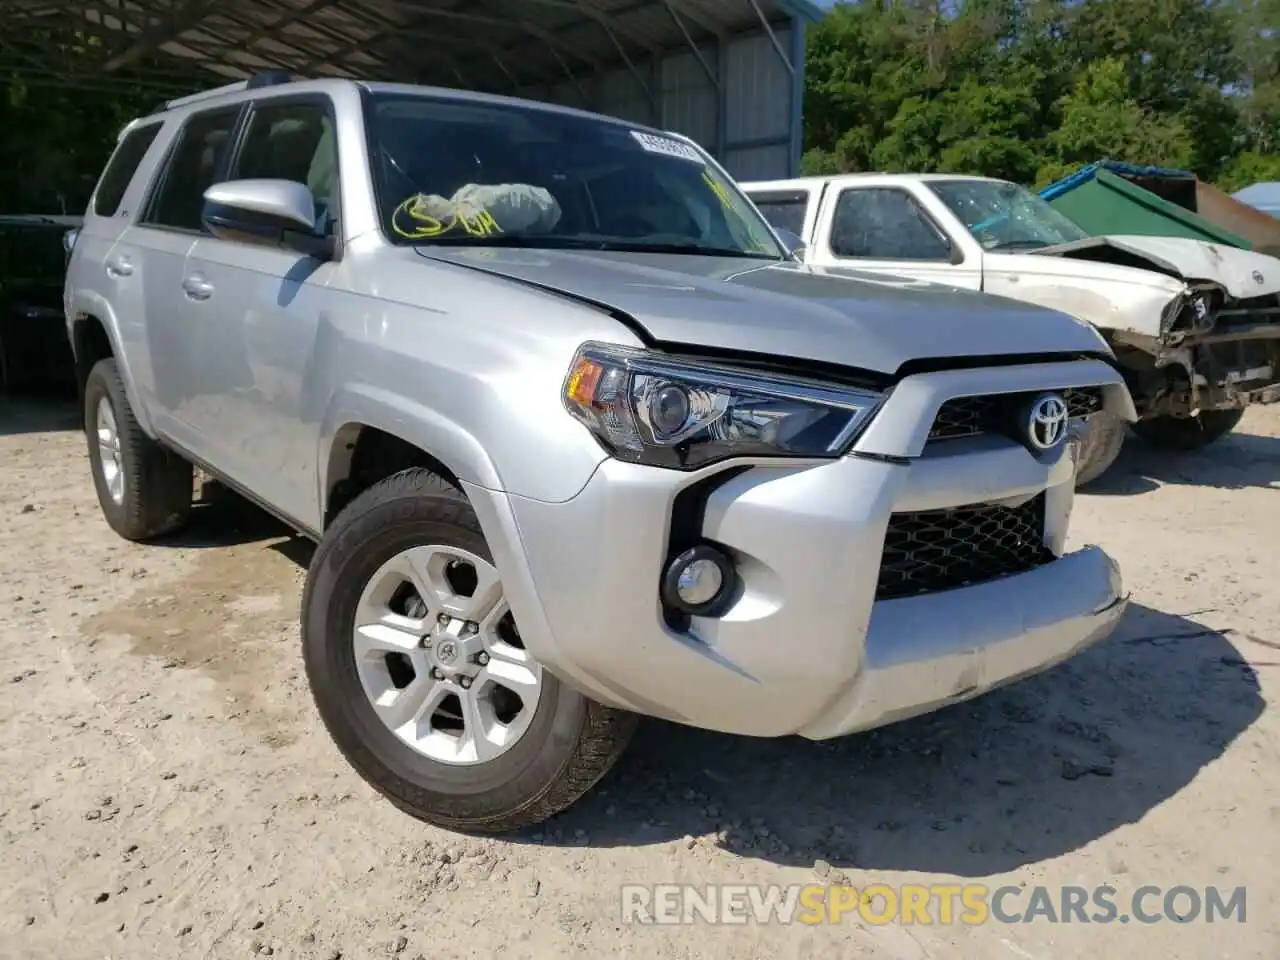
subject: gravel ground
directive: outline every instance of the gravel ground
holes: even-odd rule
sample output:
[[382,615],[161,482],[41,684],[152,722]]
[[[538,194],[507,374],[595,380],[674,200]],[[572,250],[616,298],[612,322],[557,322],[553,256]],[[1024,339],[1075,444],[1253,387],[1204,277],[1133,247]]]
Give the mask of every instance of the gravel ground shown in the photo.
[[[932,716],[836,743],[750,741],[647,721],[616,771],[585,801],[549,826],[514,839],[473,840],[417,824],[377,797],[343,762],[316,719],[301,668],[295,615],[308,547],[233,497],[213,497],[180,539],[143,549],[111,535],[96,507],[81,439],[64,404],[0,403],[0,958],[284,957],[535,958],[626,956],[641,958],[853,957],[1062,958],[1088,956],[1280,957],[1280,924],[1271,912],[1280,875],[1280,723],[1266,705],[1280,668],[1280,511],[1280,409],[1251,410],[1234,437],[1197,456],[1159,457],[1134,443],[1098,490],[1077,500],[1073,539],[1105,544],[1122,563],[1134,604],[1115,638],[1048,674]],[[798,883],[843,876],[853,883],[1113,884],[1121,900],[1142,884],[1247,887],[1247,923],[884,925],[639,927],[620,921],[621,883]]]

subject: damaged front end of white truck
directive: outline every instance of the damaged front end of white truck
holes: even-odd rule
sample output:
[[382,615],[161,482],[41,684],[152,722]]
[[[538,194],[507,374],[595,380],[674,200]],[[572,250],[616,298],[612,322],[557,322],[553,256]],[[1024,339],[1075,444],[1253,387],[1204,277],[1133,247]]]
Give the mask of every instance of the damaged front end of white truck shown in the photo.
[[1147,297],[1123,306],[1112,301],[1106,316],[1083,316],[1106,333],[1132,380],[1130,387],[1141,418],[1190,418],[1204,411],[1238,411],[1250,404],[1280,401],[1280,260],[1234,247],[1177,238],[1137,236],[1103,236],[1036,250],[1035,254],[1135,268],[1162,274],[1174,281],[1162,289],[1146,288]]

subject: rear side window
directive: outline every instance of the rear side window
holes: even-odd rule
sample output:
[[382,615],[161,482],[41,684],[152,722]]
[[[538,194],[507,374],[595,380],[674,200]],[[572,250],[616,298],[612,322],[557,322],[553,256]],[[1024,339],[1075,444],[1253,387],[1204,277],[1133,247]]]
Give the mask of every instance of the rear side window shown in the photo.
[[119,144],[108,162],[94,196],[93,211],[97,216],[110,217],[115,215],[126,191],[144,156],[158,134],[161,124],[154,123],[140,126],[130,131]]
[[755,193],[749,195],[753,202],[769,223],[776,229],[785,229],[798,236],[803,236],[809,196],[806,191],[790,193]]
[[227,153],[239,113],[238,108],[191,116],[179,133],[152,199],[145,221],[156,225],[189,230],[199,230],[204,202],[203,193],[223,172]]

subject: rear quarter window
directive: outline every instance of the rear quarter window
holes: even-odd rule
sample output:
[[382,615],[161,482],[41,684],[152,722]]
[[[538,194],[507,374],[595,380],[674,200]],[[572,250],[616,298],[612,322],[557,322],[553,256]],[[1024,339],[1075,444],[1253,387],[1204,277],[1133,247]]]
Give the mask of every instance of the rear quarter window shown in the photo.
[[801,191],[782,193],[751,193],[750,198],[768,222],[776,229],[785,229],[799,236],[803,236],[806,215],[809,202],[809,193]]
[[158,134],[161,126],[159,121],[132,129],[121,141],[107,163],[94,196],[92,207],[94,215],[110,218],[116,214],[125,193],[143,158]]

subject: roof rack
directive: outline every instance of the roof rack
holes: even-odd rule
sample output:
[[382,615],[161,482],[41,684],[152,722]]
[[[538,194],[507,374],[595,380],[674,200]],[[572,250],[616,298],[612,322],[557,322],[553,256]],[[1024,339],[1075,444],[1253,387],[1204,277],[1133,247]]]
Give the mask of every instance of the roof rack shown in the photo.
[[295,79],[285,70],[271,70],[256,73],[246,80],[237,81],[214,88],[166,101],[162,109],[167,110],[185,106],[233,93],[290,83]]

